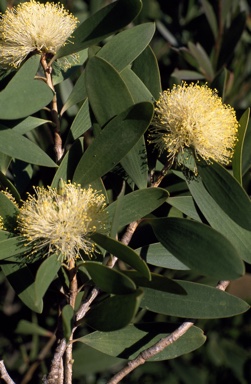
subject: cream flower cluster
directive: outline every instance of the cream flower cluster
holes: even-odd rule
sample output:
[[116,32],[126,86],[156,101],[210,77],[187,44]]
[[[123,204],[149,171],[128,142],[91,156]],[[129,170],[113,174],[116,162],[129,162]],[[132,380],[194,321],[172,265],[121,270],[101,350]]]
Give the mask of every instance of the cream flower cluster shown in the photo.
[[0,65],[18,67],[30,53],[47,53],[53,55],[59,50],[59,48],[66,44],[76,27],[78,20],[61,5],[48,2],[44,4],[38,2],[34,0],[29,0],[31,1],[22,3],[12,8],[7,8],[6,12],[0,16]]
[[188,85],[184,82],[181,84],[163,92],[156,104],[155,115],[149,141],[155,145],[161,154],[166,149],[168,160],[172,162],[177,161],[177,156],[182,153],[187,148],[191,148],[196,157],[202,157],[208,164],[212,160],[225,165],[229,163],[233,155],[234,147],[237,140],[238,123],[234,109],[231,106],[223,104],[222,100],[218,95],[216,90],[212,90],[206,85],[201,86],[193,83]]
[[0,230],[4,230],[5,229],[4,226],[4,222],[2,216],[0,216]]
[[90,239],[90,235],[97,231],[105,233],[107,220],[106,212],[104,211],[105,205],[105,196],[90,188],[86,189],[82,189],[80,185],[69,183],[65,184],[63,194],[58,194],[57,189],[40,187],[34,187],[36,194],[30,195],[21,208],[17,219],[19,232],[26,240],[26,245],[32,245],[34,254],[41,250],[48,256],[53,253],[57,253],[61,262],[68,262],[73,259],[80,257],[80,249],[91,258],[95,250],[95,243]]

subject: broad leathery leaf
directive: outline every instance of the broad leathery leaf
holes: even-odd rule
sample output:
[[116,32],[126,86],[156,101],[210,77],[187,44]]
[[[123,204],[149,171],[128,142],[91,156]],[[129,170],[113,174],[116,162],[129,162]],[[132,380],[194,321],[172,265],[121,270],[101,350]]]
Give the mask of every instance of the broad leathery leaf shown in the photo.
[[18,133],[11,129],[3,129],[3,127],[0,127],[0,152],[1,152],[13,158],[21,160],[28,163],[48,167],[57,167],[56,163],[37,145],[30,140],[24,137]]
[[38,335],[44,337],[51,337],[53,336],[52,332],[49,331],[43,328],[37,324],[26,320],[20,320],[18,324],[16,330],[15,328],[15,333],[19,334],[28,335]]
[[55,59],[77,52],[85,48],[98,43],[127,25],[136,17],[142,8],[142,4],[141,0],[119,0],[101,9],[82,23],[74,32],[74,44],[69,44],[61,48],[55,55]]
[[57,254],[53,254],[44,260],[41,265],[40,265],[36,274],[35,281],[35,293],[36,303],[39,303],[43,298],[47,290],[51,283],[55,278],[61,266],[61,262],[58,260],[58,256]]
[[50,187],[57,188],[59,180],[62,179],[66,182],[72,179],[75,169],[83,153],[83,138],[82,138],[75,140],[75,141],[63,158],[55,174]]
[[[168,191],[164,189],[160,188],[147,188],[133,192],[122,197],[120,202],[121,206],[121,214],[119,220],[119,224],[120,228],[132,222],[140,219],[153,211],[163,204],[167,199],[169,195]],[[117,202],[115,201],[105,209],[108,211],[110,217],[112,218],[116,209]]]
[[159,68],[157,59],[153,51],[150,46],[147,46],[145,50],[140,54],[132,64],[132,69],[138,77],[145,85],[152,95],[154,99],[158,100],[161,90],[161,82]]
[[133,99],[134,103],[136,103],[144,101],[153,101],[153,97],[151,93],[146,86],[142,81],[135,73],[131,68],[127,67],[119,74],[125,83]]
[[85,70],[79,77],[76,82],[67,100],[62,108],[61,113],[60,111],[60,116],[62,116],[64,112],[72,106],[86,99],[87,98],[87,94],[85,84]]
[[6,174],[12,159],[8,156],[0,152],[0,171],[4,174]]
[[145,287],[162,291],[171,293],[186,294],[186,291],[175,281],[164,276],[155,273],[151,273],[151,275],[150,279],[147,279],[136,271],[130,271],[124,271],[124,273],[134,281],[137,286],[141,287]]
[[63,333],[66,340],[69,340],[70,337],[72,332],[73,324],[74,311],[71,305],[65,305],[62,310],[62,317]]
[[14,235],[6,230],[0,230],[0,242],[4,240],[6,240],[12,237],[14,237],[12,236]]
[[189,267],[188,267],[175,257],[160,243],[155,243],[144,246],[141,248],[135,250],[147,263],[152,265],[157,266],[164,268],[176,270],[189,270]]
[[207,225],[186,219],[176,218],[162,218],[158,219],[146,219],[151,225],[158,240],[176,257],[191,269],[204,275],[224,280],[228,280],[237,278],[244,274],[244,264],[238,253],[229,240],[218,232]]
[[[90,346],[100,351],[109,355],[118,357],[129,360],[136,358],[140,353],[149,348],[162,339],[169,336],[174,331],[178,328],[180,324],[155,322],[157,323],[138,323],[135,325],[129,325],[121,330],[109,332],[101,332],[97,331],[82,337],[77,340]],[[202,330],[197,327],[192,326],[186,333],[177,340],[162,351],[147,361],[161,361],[175,358],[182,355],[190,352],[200,347],[207,340]]]
[[125,30],[116,35],[112,38],[101,48],[97,54],[97,56],[102,58],[107,61],[113,66],[120,72],[138,57],[142,52],[146,48],[150,42],[154,34],[155,30],[155,23],[144,23]]
[[197,205],[204,216],[210,225],[219,232],[227,238],[233,245],[238,252],[240,257],[246,262],[251,263],[251,255],[250,251],[251,247],[251,232],[244,229],[234,222],[221,208],[215,201],[208,192],[202,182],[198,177],[196,180],[192,180],[188,182],[188,186],[191,193]]
[[198,163],[198,167],[199,173],[206,188],[215,201],[228,216],[239,225],[247,230],[251,230],[251,203],[247,194],[235,178],[222,166],[216,163],[208,165],[203,165],[202,163]]
[[144,136],[142,136],[139,140],[128,153],[120,162],[120,163],[126,172],[136,185],[140,189],[146,188],[148,179],[148,170],[147,155]]
[[117,364],[125,362],[124,360],[110,356],[106,354],[100,352],[82,343],[78,343],[74,345],[73,351],[74,369],[74,377],[81,377],[83,372],[85,372],[85,375],[93,374],[99,372],[103,372],[110,368],[117,366]]
[[238,182],[242,185],[242,167],[243,147],[246,133],[249,121],[250,113],[250,108],[248,108],[242,115],[239,121],[238,136],[238,140],[235,149],[234,155],[232,161],[233,176],[235,177]]
[[7,223],[5,224],[8,224],[8,221],[10,221],[14,223],[19,210],[16,204],[7,197],[7,195],[0,191],[0,215]]
[[151,277],[149,269],[144,261],[139,256],[134,250],[118,241],[117,241],[102,234],[96,233],[91,236],[91,237],[97,244],[122,261],[129,265],[137,271],[143,276],[150,280]]
[[136,143],[144,133],[150,123],[153,113],[153,108],[152,104],[148,102],[144,102],[135,105],[120,114],[110,121],[94,140],[92,144],[88,148],[83,155],[78,165],[74,174],[74,181],[82,184],[87,185],[111,170],[129,151]]
[[109,293],[121,295],[130,293],[135,292],[136,286],[133,281],[121,272],[110,268],[97,262],[93,262],[89,261],[84,263],[79,269],[83,268],[87,270],[92,280],[94,281],[95,285],[103,291]]
[[167,199],[167,203],[174,207],[189,217],[199,222],[201,221],[201,220],[194,202],[191,196],[178,196],[176,197],[170,197]]
[[23,120],[11,129],[14,131],[21,135],[22,135],[28,132],[37,127],[47,123],[51,123],[51,121],[38,118],[31,116],[29,116]]
[[203,319],[222,318],[234,316],[245,312],[249,309],[249,305],[242,300],[216,288],[196,283],[183,281],[179,280],[175,280],[187,293],[179,295],[148,288],[144,288],[144,294],[140,306],[148,310],[158,313],[173,316],[185,318]]
[[[12,287],[16,293],[26,306],[36,313],[41,313],[43,309],[43,302],[41,299],[38,303],[35,296],[34,281],[34,277],[27,265],[14,262],[12,263],[1,264],[1,268],[4,274],[7,278]],[[23,259],[20,260],[23,261]]]
[[26,61],[11,80],[6,87],[0,94],[0,119],[7,120],[19,119],[30,115],[38,111],[47,105],[53,99],[53,92],[42,80],[34,79],[37,72],[40,60],[40,55],[35,55]]
[[[123,80],[117,70],[113,66],[103,59],[95,56],[88,61],[86,68],[86,85],[87,93],[91,107],[99,125],[102,126],[107,123],[110,119],[122,112],[133,104],[132,98]],[[106,97],[103,97],[105,93]]]
[[87,314],[85,318],[86,323],[93,328],[100,331],[108,332],[122,328],[126,326],[131,323],[138,309],[142,295],[142,290],[138,290],[132,294],[118,295],[120,296],[115,295],[108,298],[104,300],[91,309]]
[[88,100],[86,99],[80,108],[71,126],[66,139],[66,144],[71,143],[82,135],[90,128],[92,124],[90,119],[90,115],[89,108]]
[[8,259],[14,257],[12,256],[16,256],[20,255],[20,263],[23,261],[21,257],[21,255],[29,253],[32,249],[31,247],[25,245],[24,242],[24,238],[21,236],[16,236],[14,237],[7,238],[5,239],[0,241],[0,260]]

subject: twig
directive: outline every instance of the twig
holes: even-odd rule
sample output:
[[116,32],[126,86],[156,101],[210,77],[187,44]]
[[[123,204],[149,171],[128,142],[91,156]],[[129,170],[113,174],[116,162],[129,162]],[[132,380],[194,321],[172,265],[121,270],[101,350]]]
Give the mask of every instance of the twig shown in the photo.
[[62,145],[62,141],[60,133],[60,122],[58,113],[57,98],[54,86],[52,80],[52,67],[47,65],[46,56],[42,54],[41,60],[41,64],[43,68],[46,78],[47,85],[51,88],[54,94],[51,104],[51,110],[50,108],[53,123],[55,124],[54,127],[54,149],[56,157],[56,161],[59,162],[63,155],[64,151]]
[[87,298],[85,299],[79,309],[76,314],[76,322],[79,322],[85,315],[89,310],[90,308],[91,303],[93,302],[99,293],[100,292],[98,288],[94,287],[91,291]]
[[62,380],[63,374],[62,375],[63,370],[62,363],[62,359],[66,349],[67,345],[66,339],[62,339],[57,347],[52,361],[50,371],[47,377],[44,381],[45,384],[62,384]]
[[12,380],[7,371],[3,360],[1,360],[0,363],[0,378],[6,382],[4,383],[10,384],[14,384],[16,383]]
[[[119,371],[111,380],[109,380],[107,384],[115,384],[119,383],[122,379],[139,366],[143,364],[152,357],[158,354],[170,345],[176,341],[188,331],[194,324],[194,320],[190,320],[182,323],[179,327],[168,336],[160,340],[152,346],[142,352],[134,359],[128,362],[126,366]],[[225,291],[228,286],[230,282],[228,281],[220,281],[216,288],[220,290]]]
[[[65,374],[64,383],[67,384],[72,384],[72,368],[73,364],[72,351],[72,342],[75,329],[74,327],[71,333],[71,334],[71,335],[68,341],[65,353],[65,366],[64,370]],[[75,262],[74,260],[70,260],[69,268],[70,290],[70,296],[69,303],[72,307],[74,310],[77,295],[78,291],[77,274],[76,276],[77,271],[75,266]]]

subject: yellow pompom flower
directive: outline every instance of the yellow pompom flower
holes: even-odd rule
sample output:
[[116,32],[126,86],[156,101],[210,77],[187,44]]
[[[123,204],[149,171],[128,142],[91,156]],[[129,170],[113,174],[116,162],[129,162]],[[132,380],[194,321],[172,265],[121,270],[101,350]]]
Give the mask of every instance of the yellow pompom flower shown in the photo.
[[155,144],[160,153],[166,150],[168,161],[179,163],[178,157],[188,149],[191,149],[197,159],[200,157],[208,163],[213,160],[227,166],[233,156],[234,148],[237,139],[238,123],[234,109],[230,106],[223,103],[216,90],[212,90],[206,85],[201,86],[193,83],[188,85],[184,82],[180,85],[176,85],[170,90],[164,91],[156,103],[155,114],[152,125],[150,136],[150,142]]
[[78,20],[61,5],[47,2],[43,4],[34,0],[29,0],[31,1],[22,3],[12,8],[7,8],[6,12],[0,16],[0,65],[5,66],[12,66],[16,68],[22,63],[29,54],[34,53],[45,53],[53,56],[57,51],[69,41],[69,38],[75,29],[78,22]]
[[4,226],[4,222],[2,216],[0,216],[0,230],[4,230],[5,229]]
[[34,187],[36,195],[29,195],[20,210],[17,220],[17,227],[21,235],[25,238],[26,244],[33,247],[33,254],[42,251],[48,256],[53,253],[57,253],[60,261],[68,263],[72,260],[80,257],[80,249],[88,256],[91,257],[95,250],[95,243],[91,240],[90,235],[96,232],[106,232],[107,216],[104,210],[105,206],[105,196],[90,188],[86,189],[82,189],[80,185],[68,183],[61,189],[38,187]]

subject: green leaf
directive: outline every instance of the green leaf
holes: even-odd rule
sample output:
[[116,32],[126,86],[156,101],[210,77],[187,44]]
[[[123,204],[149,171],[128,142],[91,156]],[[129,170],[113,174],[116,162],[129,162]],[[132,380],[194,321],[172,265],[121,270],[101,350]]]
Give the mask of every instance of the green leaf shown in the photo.
[[55,278],[57,274],[57,273],[61,266],[61,262],[57,260],[59,259],[57,254],[54,254],[45,259],[39,267],[35,278],[35,293],[36,303],[37,303],[41,302],[47,290],[51,283]]
[[186,292],[186,294],[174,294],[148,288],[144,288],[144,295],[140,305],[141,307],[157,313],[184,318],[204,319],[221,318],[234,316],[243,313],[249,309],[249,305],[242,300],[225,292],[209,286],[185,281],[175,280]]
[[147,187],[148,176],[148,172],[147,155],[144,136],[142,136],[139,140],[128,153],[120,162],[123,168],[140,190]]
[[140,254],[142,258],[146,260],[147,263],[152,265],[157,266],[164,268],[176,270],[189,270],[189,268],[170,253],[162,244],[158,243],[153,243],[155,244],[150,244],[136,250],[136,252]]
[[35,297],[34,284],[34,279],[33,275],[28,267],[23,262],[22,264],[13,262],[15,263],[10,263],[2,264],[1,267],[4,274],[7,278],[12,287],[16,293],[26,306],[37,313],[41,313],[43,309],[43,301],[37,302]]
[[176,69],[172,72],[171,76],[176,78],[180,80],[200,80],[205,79],[205,75],[202,74],[196,71],[190,70],[180,70]]
[[243,147],[246,133],[249,121],[250,113],[250,108],[248,108],[243,114],[240,119],[239,123],[238,136],[238,140],[236,145],[235,148],[234,156],[232,162],[233,174],[237,181],[242,185],[242,167]]
[[62,310],[62,321],[64,337],[67,339],[65,340],[69,340],[71,335],[73,326],[73,322],[74,312],[72,307],[70,306],[72,305],[65,305]]
[[82,135],[90,128],[92,124],[90,119],[90,115],[89,108],[88,100],[86,99],[79,110],[71,126],[67,136],[66,143],[71,143]]
[[116,35],[112,38],[101,48],[97,54],[97,56],[102,58],[107,61],[113,66],[120,72],[139,56],[142,52],[149,44],[154,34],[155,30],[155,24],[150,22],[135,26],[120,33]]
[[134,271],[124,271],[125,274],[136,283],[137,286],[141,287],[145,287],[162,291],[171,293],[186,294],[186,291],[175,281],[164,276],[155,273],[151,273],[151,277],[150,280],[139,274],[138,272]]
[[74,367],[73,374],[73,378],[83,377],[83,371],[87,375],[92,374],[98,372],[103,372],[110,368],[118,367],[118,364],[125,362],[121,359],[109,356],[98,351],[84,344],[78,343],[74,345],[73,352]]
[[94,241],[103,248],[116,257],[129,265],[139,272],[148,279],[150,279],[151,275],[146,263],[138,256],[138,254],[129,247],[125,245],[120,242],[98,233],[96,233],[91,236]]
[[[120,202],[121,206],[121,213],[119,221],[120,228],[132,222],[140,219],[153,211],[163,204],[167,199],[169,195],[165,189],[159,188],[145,188],[147,189],[138,190],[122,197]],[[109,205],[106,210],[108,211],[110,217],[112,218],[115,212],[117,203],[116,201]]]
[[203,165],[198,162],[198,167],[199,173],[206,188],[215,201],[228,216],[239,225],[247,230],[251,230],[251,203],[249,197],[239,183],[230,174],[225,168],[216,163],[210,165]]
[[5,225],[10,226],[8,225],[13,226],[15,222],[16,217],[19,211],[17,206],[2,192],[0,192],[0,215],[6,223]]
[[128,325],[132,321],[137,310],[139,306],[143,291],[139,290],[131,294],[128,294],[110,297],[104,300],[98,304],[92,309],[88,312],[85,318],[88,325],[97,330],[108,332],[122,328]]
[[62,116],[64,112],[72,106],[87,98],[87,96],[85,84],[85,70],[79,77],[76,82],[73,89],[72,90],[60,113],[61,117]]
[[[130,360],[134,359],[142,352],[146,349],[149,348],[162,339],[169,336],[174,330],[178,328],[179,324],[163,323],[155,322],[157,323],[139,323],[136,325],[129,325],[123,329],[117,331],[107,332],[101,332],[97,331],[82,337],[77,340],[90,346],[106,354]],[[194,326],[192,326],[184,335],[165,349],[147,361],[159,361],[173,359],[179,356],[190,352],[198,348],[203,345],[206,339],[201,329]]]
[[37,324],[26,320],[20,320],[18,324],[16,330],[15,328],[15,333],[19,334],[28,335],[38,335],[44,337],[51,337],[52,335],[53,334],[49,331],[43,328]]
[[92,144],[88,148],[83,155],[78,165],[74,174],[74,181],[87,185],[98,178],[102,176],[113,168],[129,151],[136,143],[145,132],[151,120],[153,112],[153,107],[151,103],[147,102],[134,105],[110,121],[94,140]]
[[50,187],[57,188],[59,180],[62,178],[65,182],[72,179],[76,167],[83,153],[83,138],[82,138],[75,140],[75,141],[63,158],[63,159],[58,168],[56,173],[55,174]]
[[11,129],[14,131],[21,135],[22,135],[28,132],[37,127],[47,123],[51,123],[51,121],[38,118],[31,116],[29,116],[23,120]]
[[105,292],[110,293],[121,295],[130,293],[135,292],[136,286],[133,281],[121,272],[110,268],[97,262],[93,262],[86,262],[79,268],[82,269],[82,268],[86,269],[94,282],[96,286]]
[[157,59],[153,51],[149,45],[135,60],[132,65],[132,69],[138,77],[144,83],[147,88],[151,93],[154,99],[158,99],[161,91],[161,82],[158,63]]
[[[17,203],[19,203],[21,198],[19,193],[15,186],[12,183],[0,170],[0,185],[6,189],[4,190],[8,190],[8,191],[13,197]],[[1,196],[5,194],[1,194],[0,199],[0,206],[1,204]],[[1,209],[0,207],[0,211],[1,213]],[[13,212],[14,214],[14,211]]]
[[197,61],[199,68],[202,73],[207,79],[208,80],[212,81],[214,77],[214,72],[210,59],[207,54],[203,47],[198,43],[196,45],[191,42],[188,42],[188,46],[189,50]]
[[221,208],[210,195],[199,178],[195,180],[191,180],[188,182],[188,186],[193,197],[200,210],[210,225],[219,232],[223,234],[233,245],[238,252],[241,258],[247,262],[251,264],[251,256],[250,252],[251,246],[251,232],[244,229],[234,222],[230,218]]
[[244,265],[236,250],[230,242],[217,231],[204,224],[185,219],[175,218],[162,218],[160,219],[146,219],[151,225],[158,240],[176,257],[191,269],[204,275],[213,277],[218,279],[227,280],[238,278],[244,273]]
[[1,152],[9,156],[23,161],[32,164],[48,167],[57,167],[56,163],[37,145],[28,139],[17,133],[11,129],[5,129],[0,126],[0,152]]
[[0,103],[1,107],[0,114],[0,119],[7,120],[19,119],[30,115],[38,111],[47,105],[53,99],[53,91],[41,80],[33,79],[37,72],[40,60],[40,55],[35,55],[25,62],[16,74],[11,80],[2,92],[0,92]]
[[178,196],[176,197],[170,197],[167,199],[167,203],[174,207],[189,217],[195,220],[200,222],[201,220],[194,202],[191,196]]
[[74,31],[74,44],[68,44],[60,49],[55,56],[56,59],[79,51],[85,48],[100,42],[109,36],[123,28],[131,22],[138,14],[142,8],[142,4],[141,0],[119,0],[105,7],[104,7],[86,20]]
[[153,100],[153,96],[146,86],[134,72],[128,67],[126,67],[120,74],[121,77],[125,83],[131,95],[134,102],[135,103],[141,102],[144,101],[148,101],[152,102]]
[[25,254],[31,251],[31,247],[24,245],[24,238],[20,236],[16,236],[14,237],[8,238],[0,241],[0,260],[8,259],[14,256],[20,255],[20,264],[22,261],[21,255]]
[[[122,112],[133,104],[132,98],[125,84],[117,70],[109,63],[101,58],[94,56],[88,62],[86,68],[86,87],[89,100],[94,114],[100,126],[102,126],[112,118]],[[105,93],[107,97],[103,97]]]

